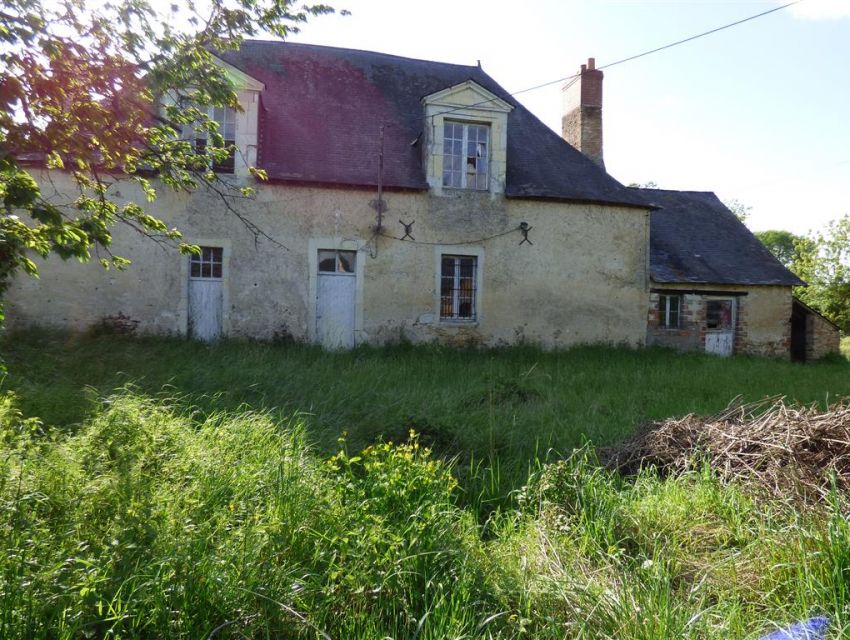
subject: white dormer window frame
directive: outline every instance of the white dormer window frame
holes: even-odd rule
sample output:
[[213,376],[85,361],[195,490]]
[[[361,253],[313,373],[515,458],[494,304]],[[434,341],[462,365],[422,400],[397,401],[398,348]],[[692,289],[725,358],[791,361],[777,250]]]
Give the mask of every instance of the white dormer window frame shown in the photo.
[[[218,124],[218,133],[223,137],[223,147],[235,147],[237,139],[237,111],[230,106],[198,106],[199,110],[207,115],[208,119]],[[193,125],[184,125],[183,134],[184,139],[191,140],[197,154],[204,153],[210,142],[206,131],[195,129]],[[236,156],[235,149],[231,148],[228,157],[221,161],[210,163],[210,168],[217,173],[231,174],[235,173],[235,162]]]
[[[233,145],[235,149],[231,159],[210,168],[220,173],[228,173],[241,180],[251,178],[249,168],[257,164],[259,136],[259,125],[260,97],[265,88],[265,84],[219,58],[213,55],[213,62],[224,69],[236,92],[241,110],[237,110],[226,107],[198,107],[207,110],[209,117],[219,123],[219,131],[227,146]],[[186,126],[181,133],[182,138],[192,141],[192,145],[199,146],[206,143],[207,133],[194,131],[192,126]],[[170,92],[160,97],[164,104],[175,104],[181,99],[178,94]]]
[[456,121],[445,118],[443,129],[443,187],[484,191],[489,191],[490,139],[490,124]]
[[[514,107],[473,81],[469,80],[425,97],[422,101],[425,109],[424,135],[426,143],[423,149],[426,178],[434,195],[448,195],[462,191],[488,192],[492,195],[504,193],[507,159],[507,115]],[[486,167],[486,178],[480,178],[482,164]],[[486,132],[484,141],[478,139],[481,132]],[[470,137],[470,131],[475,131],[475,135]]]

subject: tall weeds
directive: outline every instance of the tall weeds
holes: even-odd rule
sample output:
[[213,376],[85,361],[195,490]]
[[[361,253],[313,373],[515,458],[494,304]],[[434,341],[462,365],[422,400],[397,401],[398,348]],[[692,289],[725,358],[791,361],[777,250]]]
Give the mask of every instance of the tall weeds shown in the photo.
[[493,467],[458,468],[434,457],[414,433],[401,443],[382,442],[352,453],[342,440],[337,454],[323,461],[307,447],[300,416],[282,422],[263,412],[212,413],[199,423],[180,406],[127,391],[110,398],[72,435],[23,418],[9,395],[0,401],[3,449],[0,470],[0,595],[0,638],[329,638],[336,639],[553,638],[657,639],[668,638],[754,638],[778,624],[818,612],[832,617],[836,637],[847,637],[850,608],[850,536],[846,498],[836,493],[831,503],[806,512],[781,502],[763,502],[715,478],[706,466],[666,479],[646,470],[632,481],[600,468],[590,447],[533,472],[512,508],[494,510],[483,528],[478,521],[479,507],[458,488],[456,472],[475,476],[485,496]]

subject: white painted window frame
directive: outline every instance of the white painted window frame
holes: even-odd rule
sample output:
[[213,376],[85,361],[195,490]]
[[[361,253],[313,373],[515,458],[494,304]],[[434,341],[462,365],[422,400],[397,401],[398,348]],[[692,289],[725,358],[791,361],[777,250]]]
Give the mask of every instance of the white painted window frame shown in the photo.
[[423,160],[426,167],[426,177],[433,195],[442,196],[457,193],[462,190],[450,187],[443,188],[443,180],[444,122],[448,120],[490,126],[488,157],[488,190],[476,190],[472,193],[489,193],[493,197],[504,192],[507,167],[507,116],[514,107],[471,80],[468,80],[424,97],[421,101],[425,108],[425,122]]
[[[462,127],[461,150],[460,158],[461,162],[460,176],[461,180],[461,186],[445,185],[445,164],[447,158],[454,158],[455,154],[449,154],[445,152],[447,140],[444,133],[443,140],[443,189],[462,189],[474,191],[488,191],[490,187],[491,141],[492,133],[490,123],[460,120],[448,118],[444,120],[443,125],[457,125]],[[466,159],[468,158],[469,132],[470,127],[477,127],[483,129],[487,132],[487,139],[485,143],[485,158],[487,170],[482,174],[478,171],[479,167],[476,165],[475,179],[477,184],[478,178],[483,175],[486,187],[471,186],[467,185],[468,173],[466,169]]]
[[[665,329],[679,329],[681,326],[681,316],[683,304],[683,296],[680,294],[660,294],[659,307],[661,327]],[[671,300],[675,298],[678,304],[676,319],[676,325],[670,324],[670,316]]]
[[[217,168],[213,162],[209,162],[209,168],[217,173],[225,175],[232,175],[236,173],[236,166],[238,154],[238,126],[239,112],[227,105],[218,107],[209,105],[197,107],[200,111],[205,112],[209,120],[218,123],[218,132],[222,136],[225,147],[230,145],[234,146],[232,163],[234,167],[227,169]],[[209,145],[209,136],[206,131],[197,131],[190,125],[189,135],[194,149],[199,140],[204,140],[205,149]],[[233,128],[232,136],[226,136],[226,126],[231,123]],[[222,116],[221,120],[215,117],[216,109],[222,109]]]

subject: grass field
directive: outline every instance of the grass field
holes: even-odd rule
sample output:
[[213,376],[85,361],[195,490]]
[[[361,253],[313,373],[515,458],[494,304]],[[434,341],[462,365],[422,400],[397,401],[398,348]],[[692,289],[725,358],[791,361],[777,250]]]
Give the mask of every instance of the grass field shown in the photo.
[[[744,358],[727,360],[661,351],[588,347],[553,354],[522,348],[499,351],[461,351],[403,346],[330,355],[306,346],[227,342],[210,347],[177,340],[31,333],[7,336],[0,344],[9,372],[1,390],[12,392],[0,404],[0,510],[10,515],[0,523],[0,638],[305,638],[422,640],[444,638],[755,638],[778,624],[821,612],[833,617],[833,638],[850,637],[850,533],[846,497],[836,495],[830,504],[807,508],[752,496],[744,488],[722,484],[699,465],[682,477],[660,478],[649,469],[636,478],[622,478],[596,465],[592,446],[616,442],[643,421],[691,412],[714,413],[739,394],[749,401],[780,393],[797,402],[825,404],[850,393],[850,363],[840,359],[809,366]],[[410,428],[422,435],[407,442]]]
[[747,401],[780,394],[800,403],[825,403],[850,393],[850,363],[840,359],[812,367],[753,358],[724,360],[704,355],[678,355],[665,350],[637,350],[588,347],[547,354],[533,348],[484,351],[404,346],[329,354],[310,346],[227,341],[211,347],[178,339],[130,339],[118,336],[82,337],[34,331],[7,338],[1,347],[10,371],[4,386],[16,392],[25,415],[40,416],[47,424],[70,427],[91,413],[98,399],[128,384],[146,394],[180,398],[180,404],[206,412],[244,408],[272,411],[286,418],[298,412],[308,440],[322,456],[335,452],[337,438],[346,431],[351,446],[358,449],[380,438],[399,440],[413,427],[441,457],[461,456],[461,466],[479,463],[494,467],[498,488],[508,492],[524,484],[529,469],[553,451],[555,458],[588,441],[600,446],[619,440],[644,421],[693,412],[706,414],[718,411],[740,394]]

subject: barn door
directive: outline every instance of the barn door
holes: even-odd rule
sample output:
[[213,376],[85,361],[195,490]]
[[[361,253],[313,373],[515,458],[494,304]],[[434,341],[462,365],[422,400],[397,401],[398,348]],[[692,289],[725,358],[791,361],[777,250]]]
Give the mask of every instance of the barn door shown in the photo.
[[212,341],[219,338],[222,330],[222,315],[223,249],[219,247],[201,247],[201,254],[190,256],[190,265],[188,295],[188,331],[190,337],[204,341]]
[[708,300],[706,304],[706,321],[705,344],[706,352],[722,356],[731,356],[734,350],[735,334],[735,320],[736,310],[734,298],[725,300]]
[[316,336],[319,343],[327,349],[353,348],[355,342],[356,272],[356,251],[319,250],[318,261],[316,315]]

